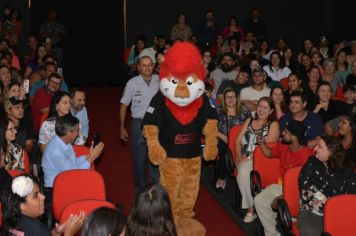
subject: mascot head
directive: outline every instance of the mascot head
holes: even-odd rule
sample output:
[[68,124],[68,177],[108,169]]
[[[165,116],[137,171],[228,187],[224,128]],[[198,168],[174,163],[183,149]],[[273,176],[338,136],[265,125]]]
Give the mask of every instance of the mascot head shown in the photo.
[[192,44],[188,42],[177,42],[167,51],[160,69],[160,89],[164,96],[165,96],[173,103],[180,107],[186,107],[201,97],[204,92],[204,81],[203,83],[205,72],[201,56],[198,49]]

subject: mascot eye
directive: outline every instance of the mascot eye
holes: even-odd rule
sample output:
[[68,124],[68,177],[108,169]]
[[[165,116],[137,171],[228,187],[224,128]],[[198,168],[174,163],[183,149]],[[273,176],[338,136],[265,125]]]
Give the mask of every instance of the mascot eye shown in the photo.
[[192,85],[194,81],[193,80],[192,78],[188,78],[186,81],[186,83],[188,86]]
[[173,84],[177,84],[179,82],[175,79],[171,79],[173,80],[171,81]]

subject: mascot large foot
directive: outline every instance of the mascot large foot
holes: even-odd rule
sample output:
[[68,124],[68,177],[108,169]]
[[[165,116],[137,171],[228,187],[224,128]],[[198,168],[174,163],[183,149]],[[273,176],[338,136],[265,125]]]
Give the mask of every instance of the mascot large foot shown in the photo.
[[179,223],[176,228],[178,236],[205,236],[206,234],[206,230],[204,226],[198,221],[192,218],[181,218],[179,221]]

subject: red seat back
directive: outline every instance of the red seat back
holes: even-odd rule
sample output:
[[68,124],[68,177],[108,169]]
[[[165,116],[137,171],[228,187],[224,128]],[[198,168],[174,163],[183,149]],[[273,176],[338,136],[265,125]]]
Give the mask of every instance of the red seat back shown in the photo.
[[324,231],[334,236],[338,236],[351,235],[355,234],[356,230],[356,195],[347,194],[345,195],[341,195],[330,198],[327,202],[325,206],[324,213]]
[[128,64],[128,60],[131,49],[130,46],[129,48],[125,48],[123,55],[123,60],[125,64]]
[[90,199],[106,200],[106,194],[104,180],[102,176],[98,172],[91,170],[85,170],[78,169],[72,170],[65,171],[56,176],[53,186],[53,214],[56,220],[59,220],[61,213],[66,206],[71,203],[76,201]]
[[[280,167],[280,159],[274,158],[267,158],[263,153],[260,147],[258,145],[255,149],[254,153],[253,164],[253,170],[258,171],[261,177],[261,187],[264,188],[272,184],[276,184],[278,181],[280,174],[279,165]],[[272,147],[277,144],[275,143],[271,143],[267,146]]]
[[[229,142],[228,146],[230,149],[232,153],[234,161],[235,159],[236,161],[236,157],[235,142],[237,137],[241,129],[242,125],[234,125],[230,130],[228,136],[228,142]],[[237,174],[236,168],[235,167],[234,173],[235,177]]]
[[288,78],[288,77],[281,79],[279,82],[282,84],[286,91],[287,90],[289,89]]
[[[75,155],[77,158],[81,156],[85,156],[89,154],[89,148],[83,145],[72,145],[73,149],[75,153]],[[95,166],[93,162],[90,169],[93,170],[95,170]]]
[[297,217],[299,213],[299,194],[298,179],[302,166],[298,166],[298,167],[289,168],[286,172],[284,176],[283,183],[283,197],[287,203],[290,213],[292,217]]
[[61,214],[60,220],[60,224],[61,224],[65,223],[71,214],[75,215],[79,215],[80,211],[84,211],[86,216],[88,215],[94,210],[100,207],[106,207],[115,209],[117,207],[111,203],[107,201],[91,199],[92,200],[84,200],[78,201],[71,203],[64,208]]
[[40,124],[42,124],[48,117],[49,112],[44,112],[46,113],[42,113],[40,120]]

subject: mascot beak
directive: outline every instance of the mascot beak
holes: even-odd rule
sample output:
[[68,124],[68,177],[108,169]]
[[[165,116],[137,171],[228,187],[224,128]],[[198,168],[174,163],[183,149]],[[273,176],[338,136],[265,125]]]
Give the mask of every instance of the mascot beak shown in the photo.
[[190,93],[184,80],[178,80],[178,84],[176,88],[174,96],[177,98],[188,98],[190,97]]

